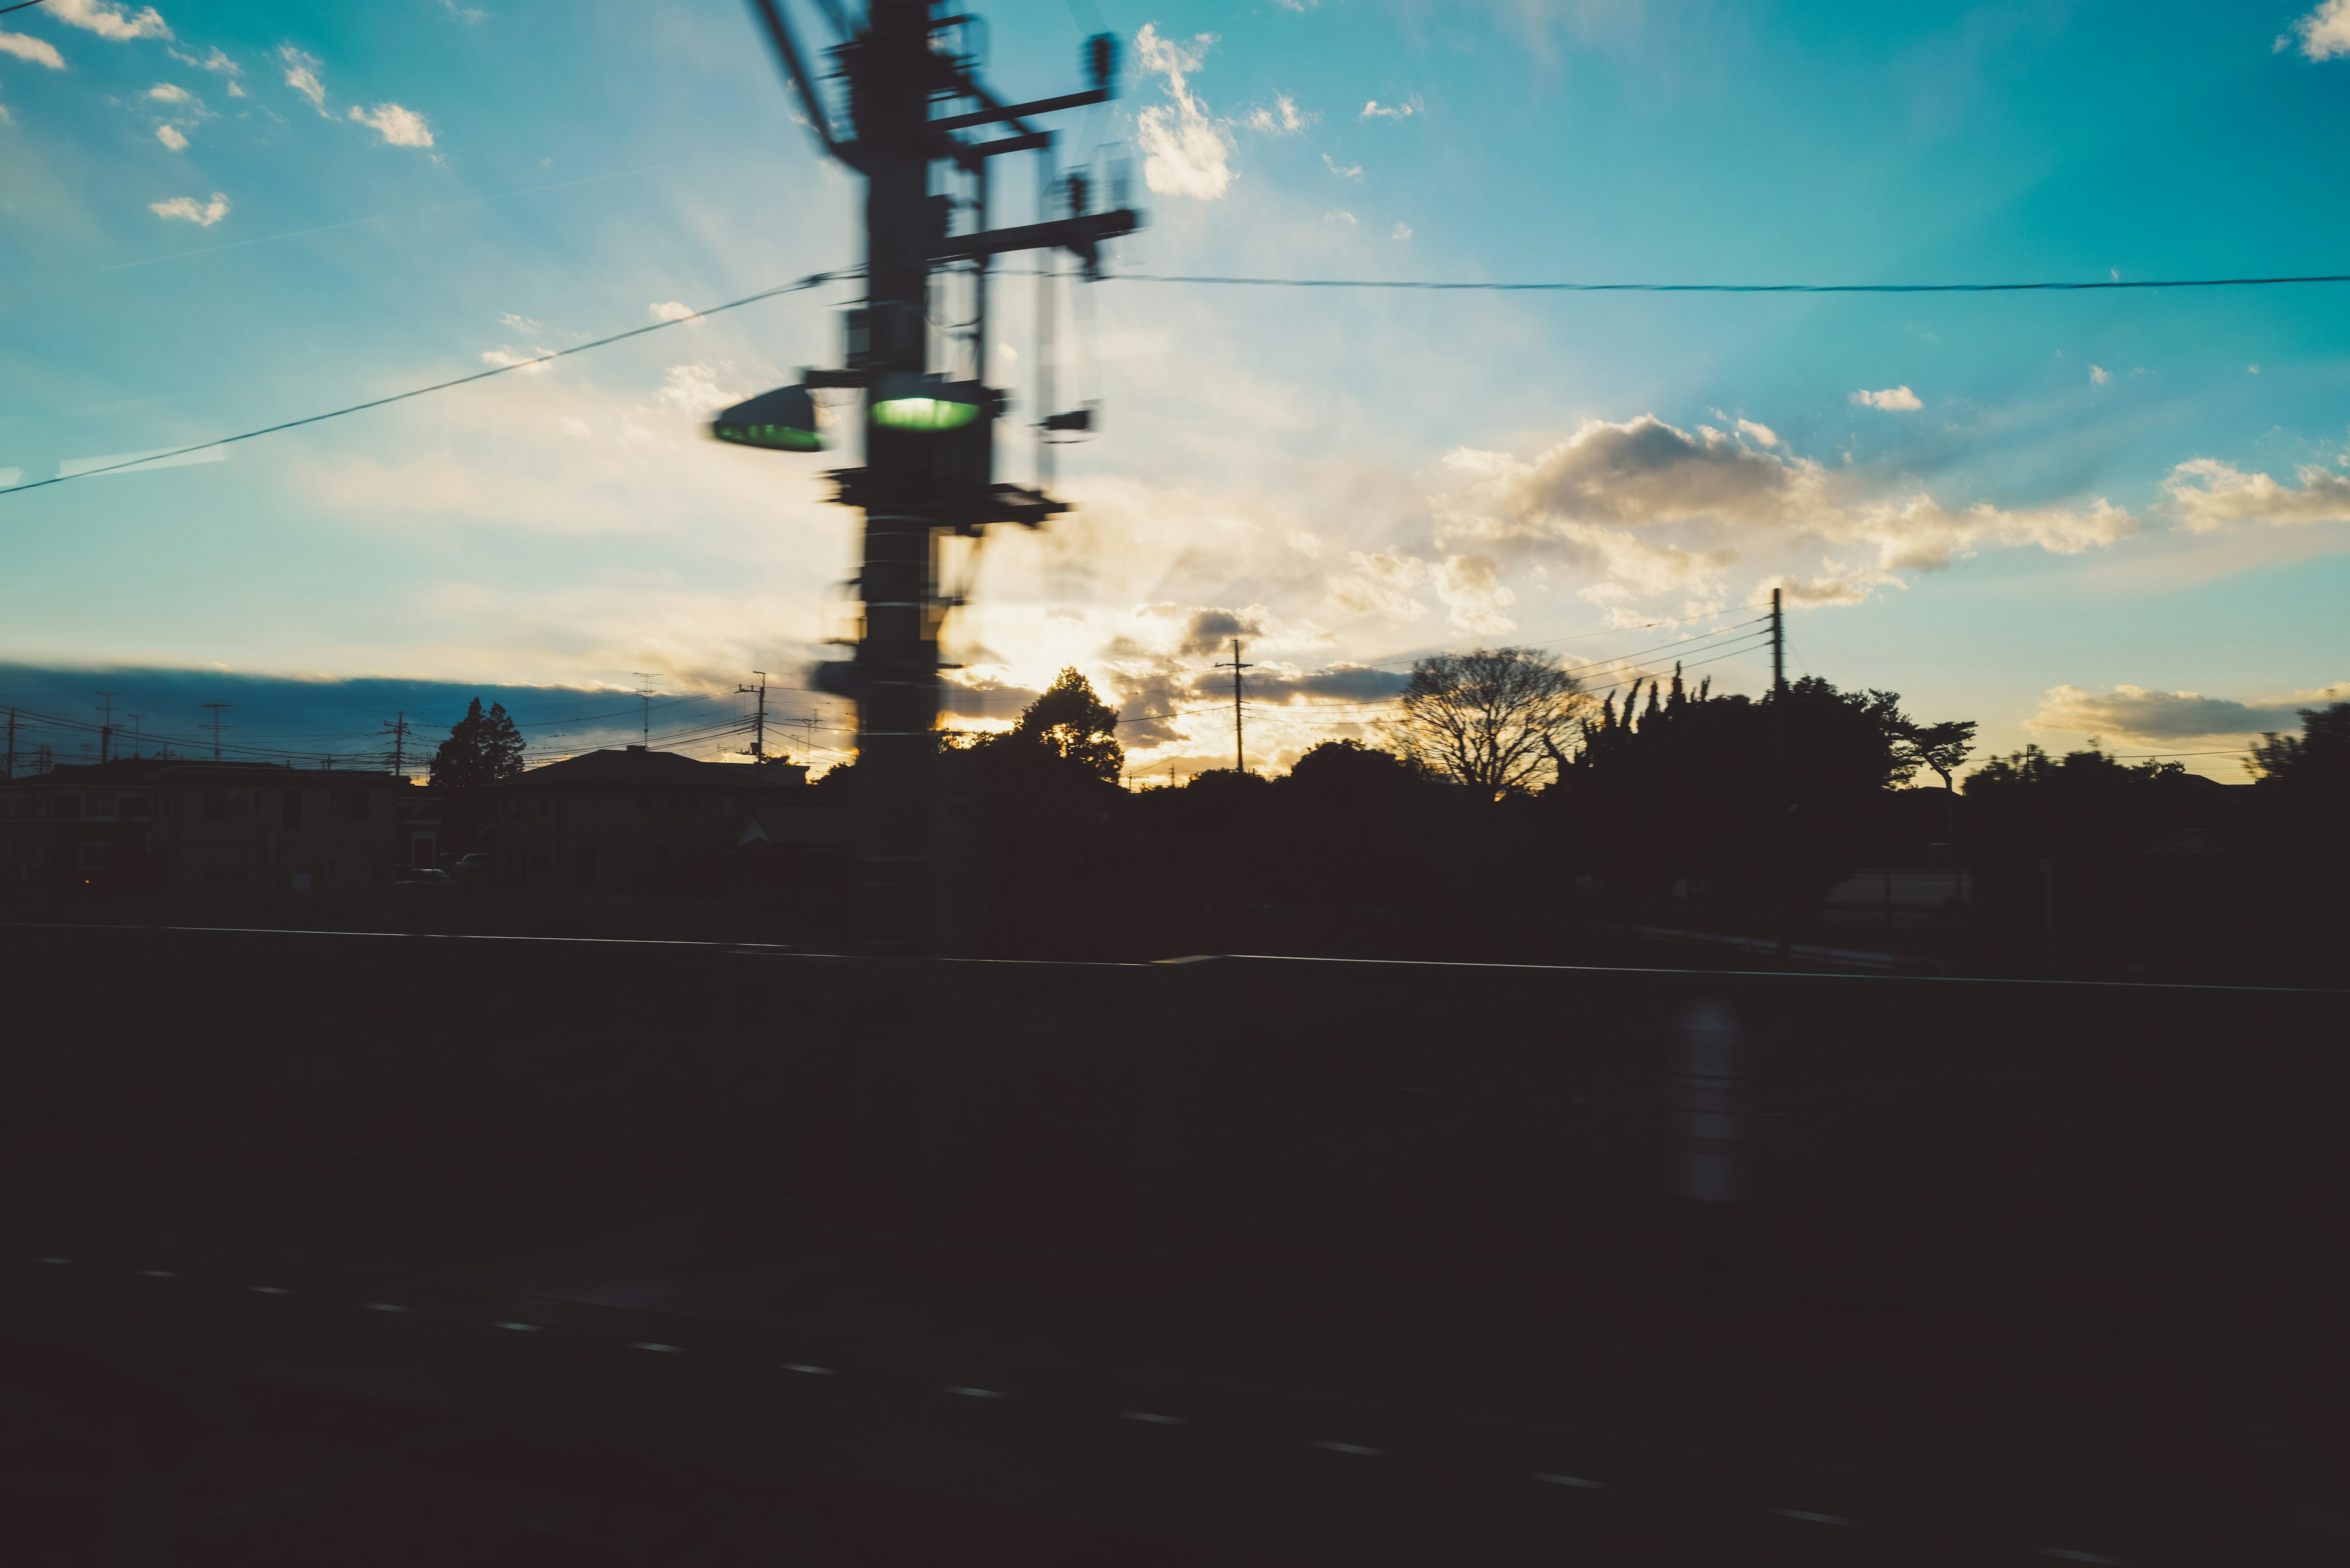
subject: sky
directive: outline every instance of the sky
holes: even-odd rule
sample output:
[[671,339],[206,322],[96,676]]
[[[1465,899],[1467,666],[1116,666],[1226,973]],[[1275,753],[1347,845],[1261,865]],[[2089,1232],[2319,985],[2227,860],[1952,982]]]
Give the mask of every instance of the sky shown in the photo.
[[[2350,688],[2350,286],[2051,294],[1814,296],[1349,292],[1150,283],[1147,275],[1528,282],[1887,283],[2265,276],[2350,271],[2350,4],[1714,4],[1705,0],[1255,0],[1255,4],[1003,0],[985,8],[987,76],[1023,98],[1074,90],[1087,33],[1122,37],[1119,100],[1058,117],[1064,165],[1085,161],[1148,215],[1095,285],[1063,288],[1052,361],[1059,406],[1097,405],[1099,434],[1051,454],[1069,514],[1039,531],[1001,528],[952,574],[969,595],[945,636],[955,722],[998,724],[1069,664],[1121,707],[1131,770],[1155,779],[1231,763],[1230,638],[1250,663],[1249,764],[1279,769],[1316,738],[1368,735],[1415,654],[1503,643],[1544,646],[1606,691],[1680,658],[1723,691],[1763,690],[1769,664],[1749,624],[1774,585],[1789,601],[1790,672],[1900,692],[1914,716],[1978,720],[1985,755],[2034,744],[2169,754],[2231,780],[2246,739]],[[743,3],[48,4],[0,16],[0,482],[17,484],[332,410],[663,320],[675,325],[605,349],[180,461],[0,496],[0,703],[87,718],[109,689],[158,734],[204,736],[215,700],[254,745],[340,752],[396,714],[445,727],[473,691],[507,702],[545,755],[641,734],[619,693],[661,692],[681,749],[718,755],[755,670],[819,767],[846,754],[851,721],[807,676],[849,628],[857,515],[829,502],[826,469],[856,460],[722,448],[700,430],[718,407],[837,359],[849,281],[702,317],[702,308],[858,261],[858,182],[822,159]],[[988,368],[1033,418],[1040,355],[1030,280],[999,283]],[[1000,180],[995,222],[1033,216],[1035,173]],[[1028,481],[1035,451],[1007,431],[999,476]]]

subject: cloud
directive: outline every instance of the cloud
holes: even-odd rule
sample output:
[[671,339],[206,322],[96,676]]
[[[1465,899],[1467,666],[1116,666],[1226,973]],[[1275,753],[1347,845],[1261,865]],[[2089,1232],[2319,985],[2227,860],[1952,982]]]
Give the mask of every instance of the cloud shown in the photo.
[[518,333],[534,333],[543,329],[543,324],[532,318],[515,313],[503,313],[497,318],[499,323]]
[[1399,104],[1382,106],[1375,99],[1367,101],[1358,115],[1358,119],[1401,119],[1425,112],[1424,101],[1416,94],[1409,99]]
[[2317,7],[2291,25],[2287,34],[2277,38],[2274,48],[2280,52],[2291,47],[2292,37],[2297,34],[2303,57],[2313,62],[2350,56],[2350,0],[2323,0]]
[[1781,445],[1780,437],[1770,428],[1756,421],[1740,418],[1736,422],[1736,429],[1766,447]]
[[1335,176],[1360,182],[1364,180],[1365,171],[1361,165],[1341,166],[1326,152],[1322,155],[1326,167]]
[[2247,473],[2216,459],[2196,459],[2177,465],[2162,483],[2168,496],[2163,507],[2184,529],[2198,533],[2213,532],[2246,522],[2277,524],[2350,522],[2350,478],[2313,463],[2299,469],[2300,489],[2282,484],[2265,473]]
[[154,7],[146,6],[134,13],[127,6],[110,0],[50,0],[45,11],[60,21],[112,40],[124,41],[150,37],[170,39],[174,36]]
[[1298,133],[1319,119],[1319,115],[1300,112],[1293,97],[1278,95],[1272,108],[1260,107],[1251,110],[1241,121],[1250,130],[1266,134],[1284,135]]
[[1324,218],[1325,223],[1342,223],[1350,226],[1357,226],[1359,221],[1351,211],[1341,209],[1326,212]]
[[2024,722],[2028,728],[2151,742],[2230,738],[2298,728],[2298,709],[2350,698],[2350,681],[2282,698],[2248,702],[2188,691],[2164,691],[2125,683],[2100,693],[2067,684],[2047,690],[2036,712]]
[[398,104],[380,103],[371,111],[354,105],[348,111],[348,119],[378,130],[386,145],[430,149],[435,144],[432,134],[423,117]]
[[277,52],[278,59],[286,67],[285,83],[311,102],[315,109],[323,116],[331,117],[326,108],[326,90],[319,74],[322,61],[288,43],[281,46]]
[[1436,502],[1439,539],[1525,555],[1553,555],[1596,579],[1585,597],[1685,593],[1711,598],[1727,593],[1726,568],[1752,555],[1859,545],[1876,557],[1847,565],[1828,561],[1828,576],[1812,582],[1790,574],[1773,579],[1808,603],[1846,602],[1898,581],[1898,574],[1935,571],[1990,545],[2029,545],[2064,555],[2109,545],[2137,531],[2137,520],[2101,498],[2083,506],[2005,510],[1983,502],[1952,510],[1925,493],[1870,496],[1854,493],[1854,482],[1783,447],[1758,448],[1708,426],[1689,432],[1646,414],[1620,423],[1593,421],[1531,460],[1461,448],[1445,459],[1465,488]]
[[653,319],[665,322],[682,321],[698,321],[704,319],[690,306],[679,302],[652,302],[649,307]]
[[487,19],[487,13],[480,9],[460,5],[456,0],[442,0],[442,6],[453,16],[467,26],[477,25]]
[[172,57],[192,67],[234,78],[243,76],[243,67],[217,47],[212,47],[205,55],[199,57],[175,47],[169,48],[167,52]]
[[5,103],[0,103],[0,126],[14,125],[14,118],[13,113]]
[[1426,607],[1412,597],[1411,590],[1428,578],[1428,562],[1406,554],[1349,552],[1350,569],[1329,581],[1329,597],[1338,607],[1352,613],[1397,621],[1414,620],[1426,614]]
[[1161,36],[1153,24],[1146,24],[1136,37],[1137,56],[1144,72],[1163,77],[1167,103],[1146,107],[1137,116],[1137,140],[1145,156],[1144,181],[1154,192],[1209,201],[1222,198],[1236,176],[1229,162],[1235,144],[1230,132],[1189,89],[1189,78],[1200,68],[1216,35],[1199,34],[1188,47]]
[[1501,612],[1516,599],[1513,592],[1502,585],[1496,562],[1485,556],[1452,556],[1433,575],[1440,598],[1446,604],[1453,626],[1474,636],[1500,636],[1515,629],[1515,622]]
[[174,151],[183,151],[189,143],[186,136],[174,125],[167,123],[157,127],[156,135],[159,141],[168,149]]
[[1856,390],[1850,394],[1849,401],[1856,406],[1871,407],[1886,411],[1915,411],[1922,409],[1922,402],[1908,386],[1904,385],[1882,390]]
[[55,69],[65,69],[64,59],[55,47],[43,39],[26,35],[0,31],[0,54],[5,54]]
[[151,101],[183,105],[197,104],[201,101],[186,88],[172,83],[159,83],[140,96]]
[[545,359],[546,351],[536,348],[527,352],[519,351],[506,345],[482,352],[480,358],[484,363],[495,367],[511,369],[525,366],[520,372],[525,375],[540,374],[551,368],[553,361]]
[[2103,387],[2111,381],[2111,372],[2101,367],[2092,364],[2089,369],[2089,378],[2093,385]]
[[1409,241],[1414,236],[1414,230],[1406,223],[1399,221],[1392,231],[1391,237],[1398,241]]
[[746,390],[723,389],[718,378],[722,369],[732,373],[733,366],[714,366],[705,361],[668,367],[663,386],[654,394],[655,404],[692,420],[705,420],[716,411],[744,400],[749,394]]
[[223,220],[231,211],[230,203],[223,193],[215,192],[208,203],[200,204],[195,198],[184,196],[150,204],[150,209],[161,218],[191,222],[201,227],[208,227]]

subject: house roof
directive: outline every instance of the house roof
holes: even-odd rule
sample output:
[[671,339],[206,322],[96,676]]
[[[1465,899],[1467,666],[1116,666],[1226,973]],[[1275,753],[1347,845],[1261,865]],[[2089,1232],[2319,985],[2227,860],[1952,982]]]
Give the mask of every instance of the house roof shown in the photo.
[[723,763],[706,762],[667,752],[631,747],[623,750],[601,749],[534,768],[504,783],[507,786],[617,785],[674,788],[695,787],[744,789],[795,786],[804,779],[806,769],[795,764]]
[[225,784],[327,784],[350,785],[396,783],[395,775],[379,770],[298,769],[280,763],[243,761],[232,762],[203,759],[144,757],[114,759],[99,763],[60,763],[43,774],[22,774],[7,783],[16,787],[66,789],[134,787],[155,782],[184,783],[203,781]]

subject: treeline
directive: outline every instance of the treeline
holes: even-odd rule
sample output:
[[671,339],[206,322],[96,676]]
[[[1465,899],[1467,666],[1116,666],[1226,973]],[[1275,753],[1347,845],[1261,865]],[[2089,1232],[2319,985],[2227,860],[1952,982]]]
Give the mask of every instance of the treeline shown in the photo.
[[[1758,701],[1666,679],[1593,701],[1543,655],[1500,649],[1424,660],[1374,740],[1317,744],[1277,778],[1219,769],[1176,787],[1123,790],[1116,713],[1069,670],[1007,732],[941,737],[945,812],[975,881],[975,947],[987,956],[1142,959],[1186,951],[1258,951],[1537,961],[1624,959],[1624,929],[1675,907],[1725,932],[1769,932],[1781,854],[1789,919],[1802,938],[1825,894],[1863,865],[1934,866],[1973,877],[1973,909],[1950,924],[1945,957],[1963,971],[2308,980],[2338,966],[2350,785],[2350,703],[2305,715],[2305,732],[2257,748],[2258,786],[2228,790],[2167,763],[2131,766],[2094,750],[2054,758],[2034,749],[1983,765],[1957,788],[1975,724],[1913,720],[1889,691],[1846,691],[1813,676]],[[853,791],[854,767],[837,770],[818,789]]]

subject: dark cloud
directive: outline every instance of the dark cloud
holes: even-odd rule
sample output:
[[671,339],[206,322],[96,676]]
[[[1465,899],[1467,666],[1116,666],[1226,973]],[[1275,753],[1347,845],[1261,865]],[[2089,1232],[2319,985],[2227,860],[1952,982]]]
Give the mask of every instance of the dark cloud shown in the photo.
[[1362,701],[1384,700],[1402,691],[1409,684],[1409,673],[1361,666],[1341,666],[1292,675],[1252,673],[1247,685],[1250,696],[1284,701],[1299,698],[1329,701]]

